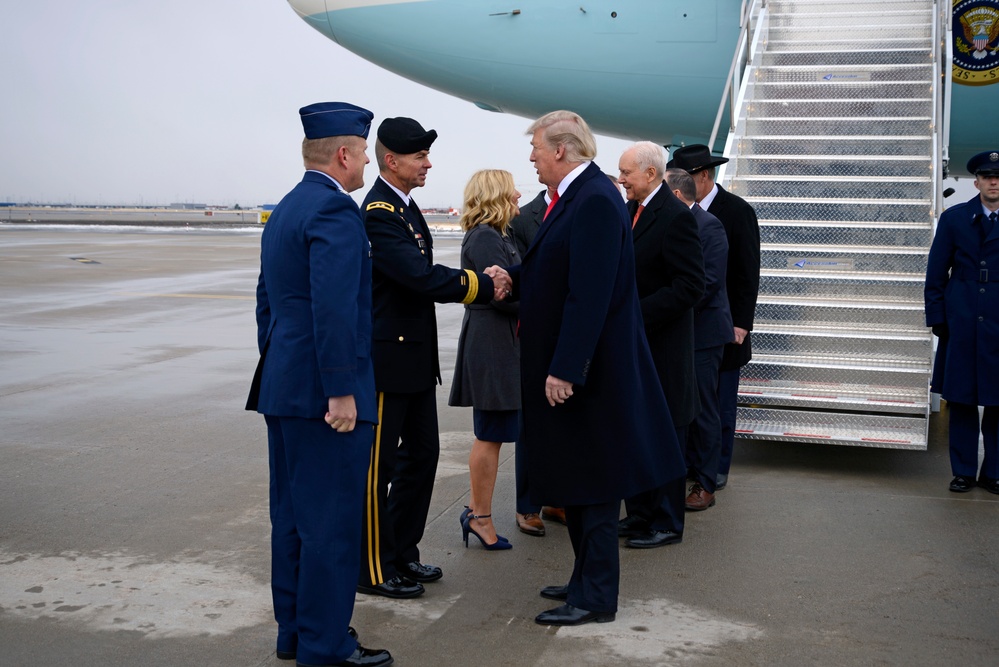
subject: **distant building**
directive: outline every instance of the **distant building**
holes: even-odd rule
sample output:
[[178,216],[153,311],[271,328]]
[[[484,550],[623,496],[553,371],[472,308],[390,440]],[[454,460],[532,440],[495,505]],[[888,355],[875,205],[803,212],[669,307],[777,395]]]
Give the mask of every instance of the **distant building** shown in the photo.
[[170,209],[191,210],[203,210],[209,207],[208,205],[203,203],[172,203],[169,207]]

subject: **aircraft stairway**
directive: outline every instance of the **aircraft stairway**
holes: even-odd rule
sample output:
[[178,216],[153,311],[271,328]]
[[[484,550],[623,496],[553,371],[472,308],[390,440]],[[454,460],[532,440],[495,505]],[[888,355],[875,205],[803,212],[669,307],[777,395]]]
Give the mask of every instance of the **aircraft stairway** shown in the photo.
[[749,201],[758,213],[761,236],[761,281],[752,340],[753,361],[741,370],[737,435],[744,438],[914,449],[926,449],[933,339],[923,320],[923,286],[927,254],[932,238],[941,169],[937,131],[941,104],[940,7],[931,0],[885,0],[876,4],[846,0],[778,0],[764,3],[755,20],[755,35],[725,153],[731,160],[719,177],[724,186]]

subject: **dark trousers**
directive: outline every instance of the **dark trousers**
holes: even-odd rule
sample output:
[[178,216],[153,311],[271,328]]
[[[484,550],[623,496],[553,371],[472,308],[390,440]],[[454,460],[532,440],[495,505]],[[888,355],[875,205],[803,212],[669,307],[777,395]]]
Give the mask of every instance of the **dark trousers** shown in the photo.
[[948,401],[949,419],[949,446],[952,474],[975,478],[979,476],[978,457],[979,434],[981,434],[984,445],[984,458],[981,468],[980,476],[993,480],[999,478],[999,406],[986,406],[980,424],[978,406],[958,403]]
[[[686,481],[685,474],[659,487],[636,495],[625,500],[625,504],[627,516],[640,518],[653,530],[672,531],[682,535],[684,529],[685,511]],[[682,427],[677,429],[678,440],[682,442],[688,428]]]
[[718,394],[719,370],[725,345],[695,350],[695,372],[701,406],[701,410],[689,431],[685,455],[689,477],[711,493],[715,492],[722,447],[722,438]]
[[278,629],[277,650],[297,651],[298,661],[310,664],[329,664],[343,661],[354,652],[358,643],[346,633],[353,609],[357,577],[365,467],[369,458],[373,434],[372,424],[360,422],[351,433],[338,433],[322,420],[266,416],[269,449],[272,570],[272,597]]
[[732,369],[719,372],[718,389],[718,397],[719,415],[721,427],[721,452],[717,473],[728,475],[733,455],[735,430],[737,414],[738,393],[740,374],[740,369]]
[[431,388],[422,392],[408,393],[378,393],[379,421],[371,454],[365,494],[360,576],[359,581],[366,585],[380,584],[397,575],[399,565],[420,560],[418,545],[423,536],[431,500],[440,450],[435,390]]
[[619,501],[590,505],[565,506],[567,528],[575,557],[573,570],[568,586],[567,604],[592,612],[613,613],[617,611],[620,571],[617,525],[620,505]]
[[520,514],[540,513],[542,506],[532,504],[530,500],[528,473],[527,454],[525,445],[522,444],[523,440],[523,433],[521,430],[521,436],[515,444],[515,473],[516,495],[516,512]]

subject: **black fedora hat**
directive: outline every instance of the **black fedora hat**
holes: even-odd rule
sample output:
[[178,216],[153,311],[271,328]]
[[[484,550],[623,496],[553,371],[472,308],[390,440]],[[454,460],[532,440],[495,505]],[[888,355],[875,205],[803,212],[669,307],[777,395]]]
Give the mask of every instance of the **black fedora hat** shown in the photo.
[[679,147],[673,151],[672,158],[667,164],[667,168],[677,168],[682,169],[692,174],[708,168],[716,167],[729,162],[728,158],[712,156],[708,146],[701,144],[695,144],[687,146]]

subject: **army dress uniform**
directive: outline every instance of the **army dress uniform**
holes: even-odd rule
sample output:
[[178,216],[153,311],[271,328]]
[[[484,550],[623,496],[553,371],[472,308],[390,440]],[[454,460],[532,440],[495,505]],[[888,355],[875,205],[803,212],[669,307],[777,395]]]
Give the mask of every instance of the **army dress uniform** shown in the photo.
[[359,590],[384,584],[398,576],[413,577],[410,565],[418,565],[420,558],[418,544],[423,536],[435,478],[440,449],[435,389],[441,381],[434,302],[487,303],[493,299],[493,281],[485,274],[433,264],[433,241],[424,217],[412,198],[408,204],[379,176],[361,206],[373,255],[373,354],[379,418],[367,481]]

